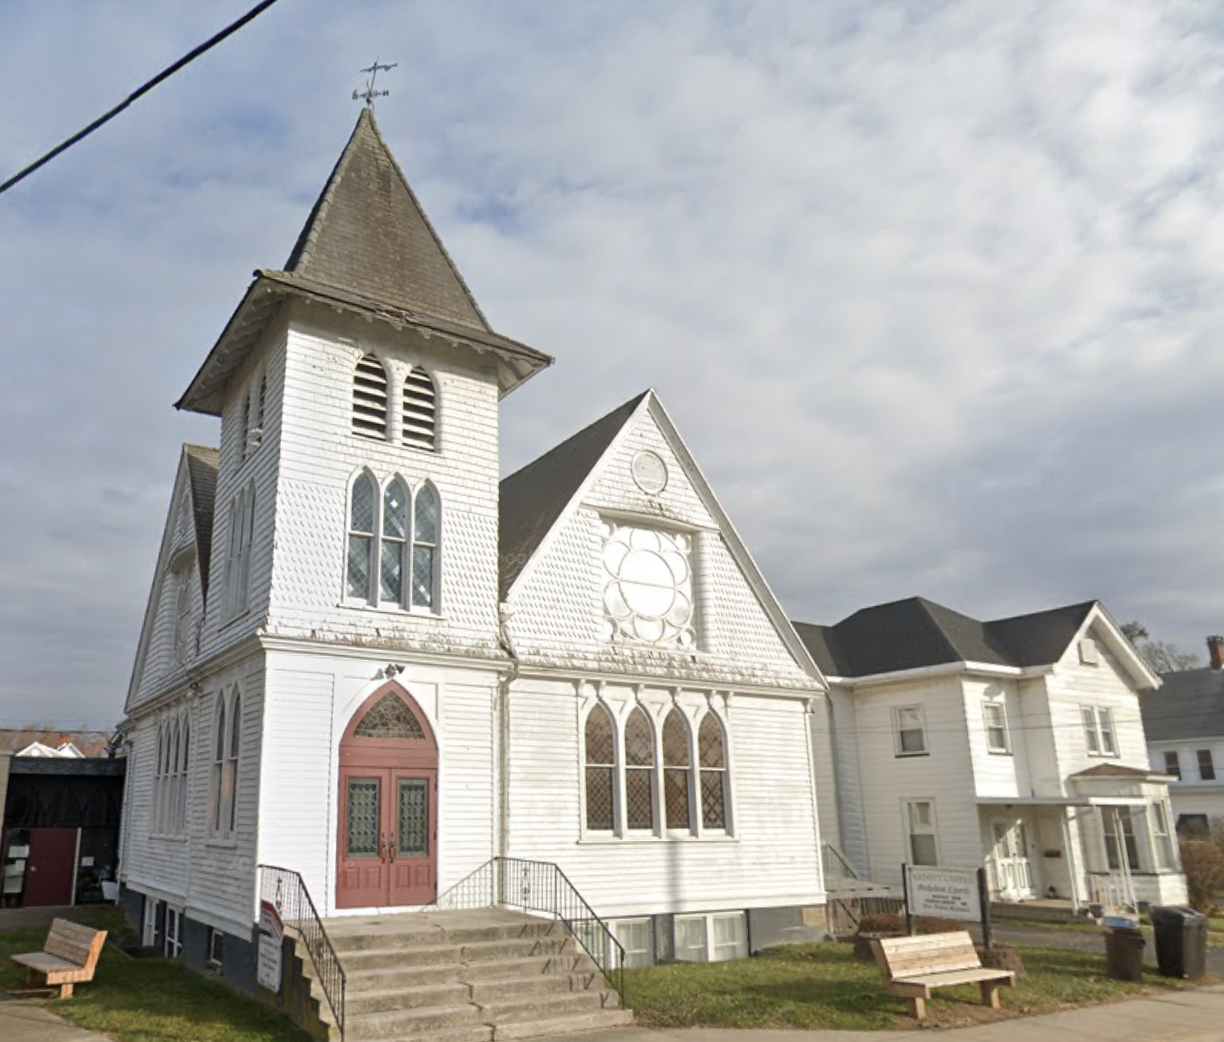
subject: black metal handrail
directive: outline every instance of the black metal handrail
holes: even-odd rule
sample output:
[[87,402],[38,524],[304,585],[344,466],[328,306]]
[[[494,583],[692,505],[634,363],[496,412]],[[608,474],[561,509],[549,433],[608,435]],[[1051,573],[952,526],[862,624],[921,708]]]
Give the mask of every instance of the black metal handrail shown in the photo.
[[261,899],[273,902],[284,922],[293,926],[311,958],[315,971],[343,1040],[344,1036],[346,975],[302,877],[295,871],[275,866],[259,865]]
[[590,957],[608,982],[619,995],[622,1007],[626,1006],[624,970],[624,949],[608,926],[594,911],[560,868],[555,863],[496,856],[465,877],[438,897],[434,906],[441,910],[507,907],[551,915],[562,922]]

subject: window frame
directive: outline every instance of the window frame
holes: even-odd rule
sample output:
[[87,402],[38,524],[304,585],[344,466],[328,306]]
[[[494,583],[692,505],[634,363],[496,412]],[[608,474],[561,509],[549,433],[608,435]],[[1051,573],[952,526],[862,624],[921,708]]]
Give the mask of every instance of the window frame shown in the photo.
[[[925,714],[925,707],[922,703],[916,705],[896,706],[892,707],[892,714],[894,745],[894,754],[896,758],[902,758],[930,756],[930,749],[927,740],[927,732]],[[915,729],[920,736],[922,747],[917,750],[905,750],[903,734],[914,733]],[[916,714],[919,725],[917,729],[910,727],[902,728],[902,716],[906,713]]]
[[181,666],[187,664],[190,639],[190,622],[192,610],[192,595],[191,570],[187,568],[178,573],[175,612],[175,625],[173,639],[173,657],[175,666]]
[[[1199,774],[1199,780],[1203,782],[1213,782],[1217,780],[1217,775],[1213,755],[1211,749],[1196,749],[1196,757]],[[1205,766],[1208,773],[1203,772]]]
[[[1001,697],[983,700],[983,724],[988,754],[993,755],[1012,755],[1012,751],[1005,700]],[[997,710],[1001,718],[997,724],[991,725],[990,718],[990,710]],[[1001,743],[998,747],[992,743],[991,735],[994,730],[1001,734]]]
[[[939,867],[942,861],[935,798],[927,796],[906,798],[901,801],[902,807],[903,834],[906,839],[906,847],[907,863],[919,867]],[[915,836],[927,836],[931,837],[934,849],[934,863],[929,865],[916,859],[914,840]],[[929,809],[929,831],[915,831],[912,807],[926,805]]]
[[1117,729],[1112,712],[1112,707],[1093,704],[1080,704],[1080,719],[1088,756],[1099,758],[1114,759],[1119,758]]
[[[182,948],[182,932],[183,910],[167,903],[165,908],[162,950],[163,958],[177,958],[181,956]],[[173,921],[173,929],[170,927]]]
[[[1129,806],[1108,806],[1100,808],[1101,832],[1106,855],[1106,868],[1110,871],[1122,871],[1122,858],[1125,854],[1129,872],[1143,873],[1143,860],[1135,825],[1135,815]],[[1128,833],[1123,820],[1130,825]],[[1111,832],[1111,824],[1117,828]]]
[[1154,861],[1157,872],[1174,872],[1179,870],[1176,847],[1174,843],[1171,822],[1171,810],[1166,802],[1157,800],[1150,803],[1150,812],[1147,817],[1154,856]]
[[[622,813],[620,797],[621,787],[620,783],[621,767],[620,731],[615,713],[603,701],[595,701],[580,718],[579,746],[581,753],[581,830],[583,835],[606,837],[620,836],[623,832],[621,827]],[[594,828],[590,825],[589,770],[611,771],[611,827],[607,829]],[[611,732],[612,755],[610,764],[589,762],[587,746],[587,729],[594,713],[603,713]]]
[[[653,965],[655,960],[654,919],[649,916],[616,919],[611,923],[613,935],[624,951],[624,966],[629,967]],[[631,947],[627,937],[622,936],[622,927],[635,930],[644,928],[646,932],[646,948]],[[635,958],[644,954],[646,959]]]
[[[1164,764],[1162,773],[1175,778],[1177,782],[1183,781],[1183,775],[1180,762],[1180,750],[1163,750],[1163,756]],[[1170,764],[1170,758],[1172,758],[1172,767]]]
[[[696,812],[698,808],[697,789],[694,767],[694,736],[688,718],[678,704],[673,704],[663,715],[659,731],[661,784],[663,827],[670,835],[692,835],[696,828]],[[668,809],[668,776],[683,776],[686,811],[684,821],[673,824]],[[673,719],[679,720],[679,725],[683,730],[683,763],[669,763],[667,732]]]
[[[365,440],[386,442],[390,440],[391,416],[391,389],[392,385],[389,368],[386,361],[373,351],[363,351],[353,364],[351,378],[350,415],[349,432],[351,436]],[[358,377],[362,366],[368,359],[380,367],[382,375],[382,384],[381,431],[376,434],[374,420],[377,411],[372,409],[365,413],[359,413],[357,406],[358,396]],[[366,428],[358,425],[358,415],[365,416],[367,421]],[[374,400],[368,390],[364,392],[367,398]]]
[[218,691],[211,729],[208,836],[211,841],[229,842],[233,840],[237,831],[238,803],[238,786],[241,770],[241,742],[244,729],[241,717],[242,693],[238,685],[234,685],[227,693],[224,689]]
[[206,966],[219,972],[223,967],[225,933],[214,927],[209,927],[205,955]]
[[[635,702],[629,706],[622,725],[621,756],[625,798],[623,817],[624,834],[632,836],[657,835],[660,828],[659,800],[661,761],[659,746],[659,730],[651,714],[643,704]],[[634,825],[631,819],[629,786],[631,772],[646,778],[650,812],[650,819],[648,825]],[[629,757],[628,727],[631,721],[639,714],[646,724],[650,762],[645,764],[630,764]]]
[[[673,951],[677,962],[712,962],[731,961],[738,958],[747,958],[751,951],[747,917],[743,910],[732,911],[676,914],[673,919]],[[742,939],[735,942],[735,953],[729,956],[717,957],[720,949],[726,949],[730,945],[716,943],[715,921],[733,921],[742,924]],[[682,948],[680,941],[681,927],[701,922],[703,945],[699,948],[690,945]],[[683,952],[701,951],[703,958],[684,958]]]

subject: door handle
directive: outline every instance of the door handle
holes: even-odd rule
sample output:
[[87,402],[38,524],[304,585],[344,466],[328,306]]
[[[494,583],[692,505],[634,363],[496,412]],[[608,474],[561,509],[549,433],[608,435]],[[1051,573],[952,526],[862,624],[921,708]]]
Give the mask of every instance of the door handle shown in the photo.
[[386,861],[387,849],[386,836],[385,832],[380,832],[379,838],[378,853],[379,861]]
[[393,864],[395,860],[396,837],[393,833],[390,838],[389,848],[390,860]]

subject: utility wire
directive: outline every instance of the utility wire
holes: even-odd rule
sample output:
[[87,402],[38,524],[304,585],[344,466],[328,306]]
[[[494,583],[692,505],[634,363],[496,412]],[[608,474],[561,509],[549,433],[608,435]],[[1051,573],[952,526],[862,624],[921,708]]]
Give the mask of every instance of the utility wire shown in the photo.
[[0,195],[8,190],[121,113],[135,101],[194,60],[221,42],[275,4],[278,0],[263,0],[243,16],[197,47],[141,86],[118,105],[0,185]]

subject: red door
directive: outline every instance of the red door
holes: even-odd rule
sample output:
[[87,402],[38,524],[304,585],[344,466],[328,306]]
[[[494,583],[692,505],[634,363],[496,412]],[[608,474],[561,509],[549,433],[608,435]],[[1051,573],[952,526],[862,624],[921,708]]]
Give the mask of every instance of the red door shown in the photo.
[[436,898],[437,772],[437,744],[427,720],[413,699],[397,684],[389,683],[369,697],[354,716],[341,741],[336,906],[342,908],[429,904]]
[[74,828],[35,828],[30,831],[29,860],[26,871],[24,902],[25,906],[59,906],[72,904],[72,889],[78,830]]

